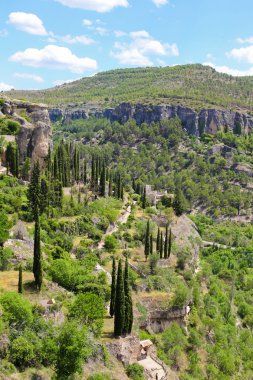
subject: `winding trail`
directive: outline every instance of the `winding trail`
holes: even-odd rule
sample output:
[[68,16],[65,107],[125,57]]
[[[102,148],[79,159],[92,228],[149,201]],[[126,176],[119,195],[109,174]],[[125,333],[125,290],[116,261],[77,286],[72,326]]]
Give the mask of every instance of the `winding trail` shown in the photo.
[[114,224],[108,226],[108,227],[102,238],[98,244],[98,247],[96,247],[100,250],[104,248],[105,242],[106,237],[113,234],[113,233],[118,231],[120,225],[125,223],[127,222],[132,210],[132,205],[129,205],[123,214],[121,215],[120,216]]

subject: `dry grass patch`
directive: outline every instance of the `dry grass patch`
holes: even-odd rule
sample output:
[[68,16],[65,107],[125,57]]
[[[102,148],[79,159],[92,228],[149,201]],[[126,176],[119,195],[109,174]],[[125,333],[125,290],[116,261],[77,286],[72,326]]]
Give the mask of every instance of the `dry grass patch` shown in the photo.
[[[18,279],[19,275],[18,271],[11,270],[13,271],[8,271],[0,272],[0,289],[6,291],[17,291],[18,289]],[[32,272],[24,272],[23,270],[23,284],[25,284],[34,280],[34,277]]]

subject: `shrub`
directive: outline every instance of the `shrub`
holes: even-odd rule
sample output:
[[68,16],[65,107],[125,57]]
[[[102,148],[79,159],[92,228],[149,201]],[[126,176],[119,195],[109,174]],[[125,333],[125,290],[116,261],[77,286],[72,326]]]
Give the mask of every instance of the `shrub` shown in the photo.
[[144,369],[141,365],[137,363],[134,363],[130,365],[129,364],[126,370],[127,375],[132,379],[135,380],[144,380]]
[[0,303],[3,307],[3,316],[4,320],[12,324],[24,326],[31,324],[33,320],[32,305],[21,295],[17,293],[12,292],[8,292],[0,297]]

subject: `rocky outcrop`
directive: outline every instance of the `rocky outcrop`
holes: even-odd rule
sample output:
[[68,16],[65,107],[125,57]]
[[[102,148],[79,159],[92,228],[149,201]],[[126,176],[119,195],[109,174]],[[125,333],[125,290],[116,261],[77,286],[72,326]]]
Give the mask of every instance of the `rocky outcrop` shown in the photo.
[[16,100],[8,100],[10,99],[4,101],[1,110],[2,116],[6,116],[16,121],[20,124],[20,130],[16,137],[16,141],[18,145],[20,154],[20,160],[22,163],[27,156],[31,158],[33,162],[38,160],[42,166],[48,153],[49,147],[51,144],[51,137],[52,133],[50,120],[47,106],[29,103]]
[[158,122],[165,119],[179,117],[185,129],[190,133],[198,136],[202,134],[203,132],[213,134],[220,130],[232,130],[240,127],[243,133],[247,133],[253,129],[253,117],[247,114],[229,110],[209,109],[204,109],[199,112],[191,108],[177,105],[152,105],[123,103],[113,108],[104,109],[99,109],[87,106],[79,109],[68,107],[64,109],[49,109],[49,113],[51,121],[61,120],[65,122],[78,119],[86,119],[92,116],[99,118],[104,117],[117,122],[123,123],[130,119],[134,119],[139,126],[142,123],[147,123]]

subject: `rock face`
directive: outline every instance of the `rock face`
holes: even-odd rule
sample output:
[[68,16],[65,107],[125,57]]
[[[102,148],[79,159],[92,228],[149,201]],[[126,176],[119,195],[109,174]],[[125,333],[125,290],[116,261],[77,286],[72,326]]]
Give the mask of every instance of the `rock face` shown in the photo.
[[79,119],[86,119],[92,116],[97,118],[106,117],[112,121],[116,121],[123,123],[131,118],[135,120],[138,125],[145,122],[145,123],[158,122],[162,120],[177,117],[179,117],[185,129],[191,134],[198,136],[202,134],[203,132],[213,134],[220,130],[232,130],[237,127],[241,128],[243,133],[248,133],[253,127],[253,117],[245,113],[236,112],[228,110],[208,109],[204,109],[199,112],[193,109],[186,107],[174,105],[151,105],[137,104],[133,105],[129,103],[123,103],[113,108],[109,108],[103,110],[88,106],[81,109],[75,109],[70,107],[63,109],[49,109],[50,120],[54,122],[58,120],[69,121]]
[[20,131],[16,137],[16,141],[19,147],[20,157],[21,164],[27,156],[31,158],[33,162],[38,160],[42,166],[48,153],[48,150],[51,144],[51,138],[52,132],[48,109],[45,105],[32,104],[16,100],[5,100],[2,109],[2,116],[6,115],[20,124]]

